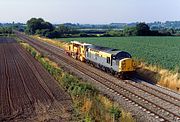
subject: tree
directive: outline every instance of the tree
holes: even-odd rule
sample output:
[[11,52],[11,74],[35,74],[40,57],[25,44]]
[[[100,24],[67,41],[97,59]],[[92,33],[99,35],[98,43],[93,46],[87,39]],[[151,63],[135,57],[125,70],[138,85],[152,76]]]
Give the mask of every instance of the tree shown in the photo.
[[136,25],[137,35],[138,36],[149,36],[150,34],[150,29],[148,25],[144,23],[140,23]]
[[59,25],[59,26],[57,30],[62,34],[70,34],[71,33],[73,29],[70,27],[66,26],[63,24]]
[[1,35],[6,34],[4,35],[8,34],[12,34],[13,32],[12,33],[12,28],[10,27],[0,27],[0,34],[3,34]]
[[45,34],[44,36],[50,38],[60,38],[61,36],[61,35],[58,31],[54,30],[55,31],[50,31]]
[[38,18],[31,18],[31,19],[27,21],[27,28],[26,32],[29,34],[35,34],[37,30],[41,30],[39,31],[44,30],[46,30],[53,31],[54,29],[53,25],[51,23],[47,22],[46,22],[41,18],[36,19]]
[[136,27],[126,27],[123,31],[125,36],[136,36],[137,35],[137,31]]

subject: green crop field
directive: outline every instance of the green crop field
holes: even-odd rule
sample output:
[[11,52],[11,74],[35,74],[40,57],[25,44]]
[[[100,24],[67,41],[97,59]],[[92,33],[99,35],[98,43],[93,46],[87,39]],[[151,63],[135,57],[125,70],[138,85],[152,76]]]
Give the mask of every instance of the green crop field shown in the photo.
[[121,50],[129,52],[133,57],[144,61],[150,64],[157,65],[163,68],[169,69],[173,70],[177,68],[180,68],[180,37],[109,37],[111,38],[104,37],[102,38],[67,38],[61,39],[59,40],[69,41],[74,40],[89,43],[102,46],[120,49]]

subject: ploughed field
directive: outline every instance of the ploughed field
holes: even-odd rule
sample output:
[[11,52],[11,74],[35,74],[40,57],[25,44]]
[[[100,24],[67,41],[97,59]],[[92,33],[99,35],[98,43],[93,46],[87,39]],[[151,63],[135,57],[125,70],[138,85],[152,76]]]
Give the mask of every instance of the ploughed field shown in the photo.
[[100,38],[68,38],[58,39],[60,40],[69,41],[74,40],[89,43],[97,45],[102,46],[108,47],[115,48],[129,52],[132,56],[136,58],[144,61],[148,63],[149,64],[157,65],[163,68],[167,69],[176,70],[174,69],[178,68],[180,73],[180,37],[102,37]]
[[40,63],[35,60],[31,55],[22,48],[20,46],[14,39],[6,38],[0,38],[0,121],[40,121],[49,120],[68,121],[72,107],[71,106],[71,99],[69,95],[64,91],[47,71],[42,67]]

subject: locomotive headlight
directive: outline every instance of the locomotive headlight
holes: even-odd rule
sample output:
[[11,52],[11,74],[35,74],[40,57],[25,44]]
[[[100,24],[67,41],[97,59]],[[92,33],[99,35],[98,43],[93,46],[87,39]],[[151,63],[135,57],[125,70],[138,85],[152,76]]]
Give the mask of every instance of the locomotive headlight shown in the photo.
[[132,63],[135,68],[136,64],[136,63],[133,59]]
[[126,63],[125,61],[121,61],[123,62],[121,63],[123,68],[125,67]]

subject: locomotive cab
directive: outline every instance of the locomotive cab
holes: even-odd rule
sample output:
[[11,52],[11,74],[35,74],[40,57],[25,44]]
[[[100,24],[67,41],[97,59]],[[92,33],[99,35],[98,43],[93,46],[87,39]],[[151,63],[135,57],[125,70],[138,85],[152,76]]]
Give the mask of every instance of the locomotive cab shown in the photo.
[[119,72],[128,72],[135,71],[136,64],[134,60],[133,60],[131,55],[129,53],[122,51],[118,53],[112,58],[115,59],[119,67],[118,66]]
[[125,58],[119,61],[119,71],[122,72],[128,72],[135,71],[135,67],[136,65],[134,60],[130,58]]

